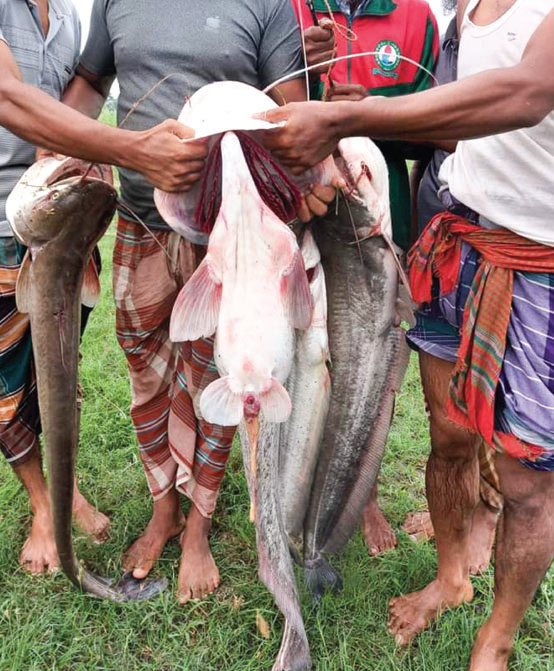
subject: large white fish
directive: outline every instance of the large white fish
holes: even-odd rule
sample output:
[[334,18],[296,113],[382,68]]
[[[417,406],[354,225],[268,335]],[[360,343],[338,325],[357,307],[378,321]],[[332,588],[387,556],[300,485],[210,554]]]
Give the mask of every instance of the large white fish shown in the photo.
[[302,256],[294,234],[271,210],[263,201],[254,183],[237,137],[234,133],[226,133],[221,141],[222,163],[222,194],[221,207],[210,237],[207,254],[177,299],[171,319],[170,334],[174,341],[195,339],[216,333],[215,360],[222,377],[208,385],[200,399],[200,412],[208,422],[223,425],[237,425],[243,417],[254,418],[261,412],[268,421],[281,422],[287,419],[291,410],[290,399],[283,385],[289,374],[292,362],[295,328],[304,329],[311,323],[312,301]]

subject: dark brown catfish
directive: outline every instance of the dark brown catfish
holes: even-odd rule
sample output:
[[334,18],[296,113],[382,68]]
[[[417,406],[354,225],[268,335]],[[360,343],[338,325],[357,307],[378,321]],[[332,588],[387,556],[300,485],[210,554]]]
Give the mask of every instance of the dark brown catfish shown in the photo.
[[111,581],[93,576],[77,560],[72,548],[72,512],[75,454],[78,442],[79,424],[77,397],[81,301],[90,306],[94,304],[99,291],[99,282],[90,258],[93,248],[108,227],[116,206],[117,192],[104,178],[101,169],[73,159],[44,159],[33,166],[24,175],[8,199],[7,215],[16,236],[28,249],[17,280],[16,295],[18,310],[29,314],[31,326],[41,421],[44,433],[55,538],[62,569],[74,584],[95,596],[119,602],[148,597],[164,588],[163,584],[151,584],[144,590],[135,579],[127,578],[117,587],[111,587]]
[[382,155],[367,138],[351,138],[338,144],[342,159],[338,164],[348,185],[341,196],[337,212],[333,210],[313,226],[313,234],[319,248],[327,286],[328,317],[327,323],[331,364],[331,398],[308,508],[304,524],[304,543],[305,575],[315,597],[319,597],[326,586],[340,586],[340,577],[328,564],[321,553],[338,553],[354,533],[379,471],[392,415],[395,391],[399,388],[409,357],[402,330],[397,326],[398,269],[390,238],[390,220],[386,166]]

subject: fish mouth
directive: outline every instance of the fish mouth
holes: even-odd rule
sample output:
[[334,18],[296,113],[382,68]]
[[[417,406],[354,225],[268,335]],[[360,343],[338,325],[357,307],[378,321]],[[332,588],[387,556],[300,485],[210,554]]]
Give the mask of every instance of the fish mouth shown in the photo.
[[87,162],[80,159],[68,158],[58,161],[59,165],[52,170],[45,182],[45,187],[68,185],[79,181],[86,182],[100,181],[111,183],[111,167],[100,164]]

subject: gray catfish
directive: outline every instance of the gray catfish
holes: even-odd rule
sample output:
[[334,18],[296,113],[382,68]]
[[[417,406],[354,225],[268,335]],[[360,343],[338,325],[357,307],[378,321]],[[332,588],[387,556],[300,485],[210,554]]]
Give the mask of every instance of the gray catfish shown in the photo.
[[23,176],[9,197],[7,204],[7,216],[18,240],[29,248],[17,279],[16,296],[18,309],[30,316],[41,419],[45,441],[55,539],[62,568],[74,584],[96,596],[119,602],[149,597],[164,587],[164,580],[151,584],[144,590],[134,578],[127,578],[117,587],[111,587],[111,581],[93,576],[77,561],[72,548],[72,509],[74,478],[74,463],[79,431],[77,392],[80,333],[81,302],[93,307],[99,292],[99,280],[90,261],[91,251],[108,226],[115,210],[117,193],[104,178],[102,168],[73,159],[45,159],[33,165]]
[[285,530],[291,539],[301,536],[314,473],[328,410],[331,385],[328,367],[329,361],[329,351],[327,331],[327,305],[325,279],[318,249],[310,232],[304,231],[301,249],[310,281],[310,290],[314,304],[312,319],[309,328],[296,333],[295,353],[292,369],[286,384],[286,388],[292,400],[292,411],[288,421],[281,426],[279,432],[279,457],[280,500]]
[[314,596],[319,597],[326,586],[340,586],[340,578],[320,553],[337,553],[353,535],[379,470],[392,415],[395,390],[399,389],[409,358],[403,332],[397,325],[398,264],[392,246],[387,171],[385,161],[376,146],[367,138],[350,138],[339,143],[341,159],[337,162],[348,185],[341,196],[338,213],[330,212],[312,228],[320,251],[327,284],[329,342],[331,362],[331,400],[304,527],[304,560],[306,578]]
[[[279,609],[285,617],[285,626],[279,654],[271,671],[307,671],[312,665],[308,643],[301,612],[299,595],[297,590],[287,534],[283,523],[278,482],[279,454],[279,435],[283,425],[269,422],[262,417],[259,424],[256,462],[251,461],[250,432],[243,419],[239,428],[243,453],[243,457],[252,505],[255,515],[257,546],[260,578],[272,594]],[[251,472],[254,465],[257,472]]]

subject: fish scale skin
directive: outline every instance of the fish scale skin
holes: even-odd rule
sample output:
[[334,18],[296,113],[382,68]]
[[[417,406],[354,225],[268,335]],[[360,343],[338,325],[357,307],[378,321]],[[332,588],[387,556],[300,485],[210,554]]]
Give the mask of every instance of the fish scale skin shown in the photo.
[[332,387],[330,405],[304,529],[305,543],[305,558],[314,563],[320,552],[331,545],[338,549],[347,539],[336,542],[338,520],[344,507],[352,504],[361,514],[380,466],[383,450],[373,455],[373,469],[365,473],[367,488],[356,502],[348,501],[359,474],[359,465],[367,448],[390,383],[391,362],[397,345],[398,335],[393,325],[397,286],[397,275],[392,254],[381,237],[368,238],[357,245],[349,244],[355,241],[352,220],[361,227],[368,216],[364,209],[351,205],[350,213],[342,201],[338,216],[328,215],[314,227],[314,236],[320,249],[328,290],[328,324]]

